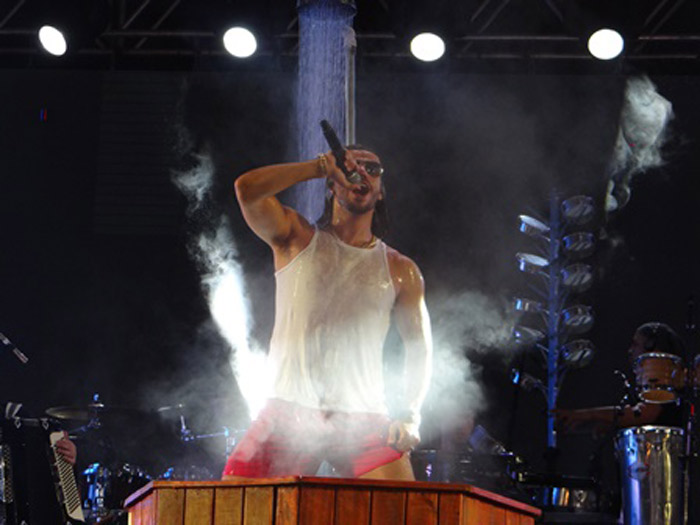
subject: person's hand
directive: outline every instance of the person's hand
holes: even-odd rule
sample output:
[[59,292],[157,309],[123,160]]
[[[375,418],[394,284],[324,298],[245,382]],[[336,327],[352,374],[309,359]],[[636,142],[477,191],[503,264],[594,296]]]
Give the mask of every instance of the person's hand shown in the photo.
[[[360,185],[350,183],[342,170],[338,166],[333,153],[329,151],[325,154],[326,162],[326,175],[328,179],[338,184],[342,187],[348,190],[352,190],[360,188]],[[345,166],[349,173],[351,173],[358,170],[358,166],[355,160],[353,153],[349,150],[345,150]]]
[[417,424],[413,423],[408,423],[403,421],[395,420],[389,425],[388,433],[387,444],[400,452],[406,452],[411,450],[420,442],[420,438]]
[[77,449],[74,443],[69,439],[68,434],[64,431],[61,439],[56,442],[55,446],[56,450],[66,461],[72,465],[75,465],[77,458]]

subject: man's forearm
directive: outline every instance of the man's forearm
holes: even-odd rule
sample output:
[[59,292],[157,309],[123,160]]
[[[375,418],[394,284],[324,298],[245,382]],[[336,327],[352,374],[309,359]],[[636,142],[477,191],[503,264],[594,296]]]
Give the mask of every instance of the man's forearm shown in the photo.
[[407,413],[404,418],[410,423],[420,424],[420,411],[428,390],[432,373],[432,349],[429,341],[410,341],[405,344],[405,405]]
[[236,179],[235,184],[236,194],[239,201],[243,203],[253,203],[275,195],[300,182],[324,176],[323,165],[319,159],[295,163],[277,164],[254,169],[245,173]]

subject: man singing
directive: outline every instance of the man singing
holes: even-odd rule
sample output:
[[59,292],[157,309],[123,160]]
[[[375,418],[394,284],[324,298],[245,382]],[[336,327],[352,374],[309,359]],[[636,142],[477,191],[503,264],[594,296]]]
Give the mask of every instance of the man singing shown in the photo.
[[[273,377],[272,395],[228,460],[222,477],[232,479],[314,474],[325,459],[341,477],[414,480],[408,453],[419,441],[420,409],[430,381],[432,349],[430,322],[424,299],[424,283],[419,269],[412,260],[386,245],[378,236],[384,209],[383,169],[378,155],[357,145],[346,149],[345,168],[361,176],[355,185],[349,182],[331,154],[320,155],[316,160],[262,167],[243,174],[235,182],[236,195],[247,224],[273,250],[276,284],[275,322],[268,357]],[[405,356],[403,412],[394,421],[389,418],[384,398],[382,349],[392,317],[405,346]],[[281,204],[276,195],[295,184],[315,178],[326,178],[329,192],[323,217],[314,227],[301,214]]]

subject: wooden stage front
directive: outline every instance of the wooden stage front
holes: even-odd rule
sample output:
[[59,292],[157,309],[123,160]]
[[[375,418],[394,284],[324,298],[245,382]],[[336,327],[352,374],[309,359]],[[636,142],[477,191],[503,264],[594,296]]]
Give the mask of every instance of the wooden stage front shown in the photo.
[[403,525],[532,525],[541,513],[539,509],[470,485],[417,482],[403,482],[310,477],[286,477],[243,482],[219,481],[195,482],[153,481],[126,499],[130,525]]

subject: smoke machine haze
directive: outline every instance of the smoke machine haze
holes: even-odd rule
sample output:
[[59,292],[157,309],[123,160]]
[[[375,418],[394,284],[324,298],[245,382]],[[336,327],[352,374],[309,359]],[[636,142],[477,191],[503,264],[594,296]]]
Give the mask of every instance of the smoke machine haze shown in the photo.
[[606,208],[611,211],[625,207],[631,195],[630,184],[634,175],[663,164],[661,151],[667,139],[666,129],[673,116],[672,104],[657,92],[656,87],[648,77],[634,77],[627,80],[617,140],[611,165],[611,175],[606,202]]
[[[231,356],[229,361],[241,392],[247,404],[250,417],[254,418],[263,406],[269,385],[269,374],[266,370],[266,353],[251,340],[251,328],[250,309],[243,274],[236,247],[227,219],[221,215],[215,225],[197,224],[199,231],[196,238],[189,246],[190,256],[199,264],[201,283],[208,302],[209,309],[220,333],[231,347]],[[209,155],[199,155],[197,159],[197,165],[191,170],[173,173],[172,180],[188,200],[188,216],[192,218],[201,210],[209,198],[214,170],[213,163]]]

